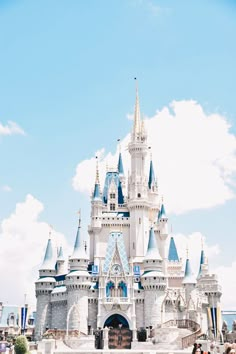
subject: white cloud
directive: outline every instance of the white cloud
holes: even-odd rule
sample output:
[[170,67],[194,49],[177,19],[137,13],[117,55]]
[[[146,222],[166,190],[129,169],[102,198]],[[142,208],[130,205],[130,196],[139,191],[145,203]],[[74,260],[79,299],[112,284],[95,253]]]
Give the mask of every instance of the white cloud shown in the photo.
[[3,135],[3,136],[10,135],[25,135],[25,131],[16,123],[12,121],[7,121],[9,122],[5,125],[4,126],[1,122],[0,125],[0,136]]
[[9,186],[8,185],[4,185],[3,187],[2,185],[2,190],[5,192],[11,192],[12,190],[13,189]]
[[[43,209],[43,204],[31,195],[27,195],[25,201],[16,205],[16,209],[9,217],[2,221],[0,228],[0,241],[1,245],[0,250],[1,287],[1,301],[10,303],[21,304],[24,298],[24,294],[27,294],[27,303],[35,305],[35,294],[34,283],[38,276],[38,270],[43,258],[49,234],[49,225],[45,222],[39,221],[39,216]],[[52,231],[52,240],[55,244],[66,247],[66,242],[64,237],[60,232]]]
[[[149,140],[148,144],[152,145],[152,153],[155,171],[158,178],[159,193],[165,197],[165,204],[169,213],[184,213],[196,209],[210,208],[224,203],[228,200],[234,198],[233,186],[235,186],[236,160],[236,138],[230,131],[230,126],[225,117],[218,114],[207,114],[200,105],[194,101],[173,101],[169,107],[165,107],[152,117],[145,119]],[[85,193],[90,193],[94,185],[95,175],[95,158],[91,158],[78,163],[73,181],[73,186],[75,190]],[[106,153],[103,147],[99,165],[102,185],[107,165],[116,167],[118,156],[118,148],[115,154]],[[129,141],[129,134],[121,142],[121,148],[126,174],[130,164],[130,158],[127,148]]]
[[223,291],[221,292],[223,293],[222,298],[223,309],[226,310],[230,310],[235,309],[235,303],[236,283],[236,279],[234,275],[236,274],[236,262],[232,262],[232,264],[228,266],[221,266],[216,268],[215,271],[218,276]]

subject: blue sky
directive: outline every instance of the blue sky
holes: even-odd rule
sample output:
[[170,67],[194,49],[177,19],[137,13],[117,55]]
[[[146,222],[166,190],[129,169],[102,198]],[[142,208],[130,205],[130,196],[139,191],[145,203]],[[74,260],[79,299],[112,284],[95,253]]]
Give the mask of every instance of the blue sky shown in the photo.
[[[86,159],[90,160],[101,147],[112,154],[116,152],[118,138],[123,139],[130,131],[133,122],[126,116],[133,111],[135,90],[133,78],[138,77],[142,112],[145,117],[155,117],[156,113],[166,107],[173,113],[172,101],[186,102],[194,99],[207,115],[218,114],[231,126],[224,141],[219,134],[219,146],[227,143],[229,136],[236,135],[236,108],[235,104],[236,60],[236,6],[234,1],[188,1],[129,0],[121,1],[69,1],[52,0],[32,1],[28,0],[6,1],[0,0],[0,213],[2,228],[0,239],[8,245],[4,225],[15,221],[11,217],[16,211],[16,204],[25,202],[28,194],[42,203],[44,210],[35,216],[38,223],[50,224],[72,244],[75,236],[77,220],[76,211],[82,209],[84,236],[86,232],[90,212],[88,194],[80,192],[80,188],[73,188],[72,180],[76,173],[76,167]],[[202,232],[210,246],[217,244],[221,251],[211,260],[215,268],[219,263],[230,268],[235,258],[232,246],[235,236],[234,217],[236,208],[234,160],[229,168],[231,196],[214,203],[207,207],[196,204],[179,213],[174,207],[170,217],[174,232],[188,235],[195,232]],[[1,132],[1,127],[8,127],[10,121],[16,123],[19,129],[8,134]],[[11,225],[12,241],[19,230],[19,225]],[[174,144],[175,137],[167,133],[168,145]],[[24,242],[24,228],[21,224],[19,235]],[[208,135],[210,146],[212,137],[211,130]],[[191,187],[198,191],[198,184]],[[171,153],[167,160],[171,163]],[[156,165],[156,175],[160,173]],[[8,301],[18,301],[17,297]],[[164,155],[165,151],[155,152]],[[203,143],[199,137],[199,146]],[[47,236],[41,236],[43,242]]]

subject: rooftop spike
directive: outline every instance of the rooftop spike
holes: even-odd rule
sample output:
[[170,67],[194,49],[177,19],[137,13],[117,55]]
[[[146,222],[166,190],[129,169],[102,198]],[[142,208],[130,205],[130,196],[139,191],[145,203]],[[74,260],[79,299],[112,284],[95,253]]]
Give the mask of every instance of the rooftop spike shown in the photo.
[[196,284],[196,279],[191,269],[189,257],[188,259],[187,257],[185,267],[185,271],[184,278],[182,282],[184,284]]
[[98,157],[96,155],[96,176],[94,190],[93,194],[93,198],[94,200],[101,199],[100,190],[99,173],[98,161]]
[[79,216],[79,223],[76,236],[76,240],[75,241],[73,253],[70,259],[86,259],[88,258],[85,251],[83,243],[83,241],[80,234],[81,223],[81,219]]
[[152,158],[150,161],[149,175],[148,186],[150,190],[154,185],[155,187],[155,175],[153,165]]
[[165,208],[162,200],[162,203],[160,211],[158,215],[158,219],[167,219],[167,214],[166,216]]
[[141,131],[141,121],[140,106],[139,102],[138,87],[138,83],[136,78],[134,78],[136,81],[136,100],[135,104],[134,119],[134,124],[133,133],[135,139],[140,133]]
[[55,263],[53,257],[52,241],[50,237],[51,235],[51,231],[49,234],[49,237],[46,249],[44,258],[43,263],[40,268],[40,270],[55,270]]
[[61,260],[64,261],[65,259],[63,254],[63,250],[61,245],[58,252],[57,260]]
[[201,251],[200,260],[199,270],[197,278],[199,278],[201,276],[202,272],[202,266],[205,262],[205,256],[203,248]]
[[152,259],[156,260],[157,259],[161,260],[161,258],[160,254],[158,250],[156,238],[155,236],[153,227],[151,227],[149,233],[149,240],[148,245],[147,252],[145,256],[145,260],[148,259]]
[[173,236],[172,236],[170,240],[169,250],[168,259],[170,261],[174,261],[179,262],[179,258],[178,255],[177,250]]
[[118,171],[120,175],[124,175],[124,171],[122,157],[121,152],[119,153],[118,166]]

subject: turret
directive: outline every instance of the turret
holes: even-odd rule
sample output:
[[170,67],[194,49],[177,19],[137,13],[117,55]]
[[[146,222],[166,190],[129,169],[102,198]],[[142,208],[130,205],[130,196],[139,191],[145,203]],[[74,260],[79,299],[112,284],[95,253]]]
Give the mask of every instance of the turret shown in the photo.
[[64,258],[62,246],[60,246],[58,253],[56,264],[56,267],[57,275],[60,275],[65,274],[66,270],[65,272],[65,258]]
[[131,158],[131,169],[129,177],[128,194],[129,194],[128,205],[127,205],[130,212],[130,254],[135,260],[141,263],[146,252],[148,242],[149,222],[149,215],[150,203],[148,199],[148,181],[146,173],[146,158],[148,151],[147,140],[147,136],[144,128],[144,124],[141,120],[140,108],[139,103],[138,89],[136,86],[136,98],[133,129],[131,135],[131,140],[128,147]]
[[159,232],[159,237],[160,251],[161,257],[165,260],[167,259],[166,250],[166,241],[168,237],[168,218],[165,209],[164,204],[162,201],[161,207],[158,214],[158,220],[157,220]]
[[55,260],[53,255],[52,242],[51,238],[49,238],[48,241],[43,262],[39,270],[39,275],[40,277],[45,276],[53,276],[56,274],[55,265]]
[[45,331],[47,326],[51,327],[51,319],[50,306],[49,306],[51,294],[56,282],[55,277],[56,273],[55,266],[55,261],[53,255],[52,242],[50,237],[47,244],[47,245],[43,262],[39,270],[39,279],[35,282],[37,303],[37,320],[35,330],[35,335],[36,339],[39,339]]
[[70,271],[66,276],[65,280],[65,284],[67,288],[68,295],[67,300],[67,313],[71,313],[70,314],[69,330],[77,330],[87,335],[88,327],[88,291],[91,286],[90,274],[88,272],[88,257],[86,253],[80,233],[80,225],[81,221],[79,218],[79,223],[76,236],[73,253],[69,259]]
[[79,219],[79,223],[76,236],[73,253],[72,254],[69,259],[69,261],[70,271],[77,270],[83,270],[81,271],[87,270],[88,264],[88,255],[86,254],[82,238],[81,239],[80,231],[81,225],[80,227],[81,221],[81,219]]
[[145,292],[145,304],[144,302],[145,310],[145,327],[153,326],[155,327],[161,324],[163,319],[161,317],[161,306],[164,299],[166,286],[166,278],[163,272],[163,263],[162,259],[158,250],[156,239],[153,228],[152,226],[149,233],[148,249],[144,258],[144,272],[141,277],[141,282]]

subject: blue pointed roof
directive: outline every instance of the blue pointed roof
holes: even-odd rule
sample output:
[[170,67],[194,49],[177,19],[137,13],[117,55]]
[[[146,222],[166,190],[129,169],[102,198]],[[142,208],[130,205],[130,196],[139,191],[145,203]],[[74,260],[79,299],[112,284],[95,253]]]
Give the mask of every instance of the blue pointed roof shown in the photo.
[[155,176],[154,172],[153,163],[151,159],[150,164],[149,175],[148,186],[150,190],[151,188],[155,183]]
[[164,204],[162,202],[161,208],[158,214],[158,220],[161,219],[167,219],[167,216],[165,210]]
[[40,268],[40,270],[55,270],[55,264],[53,255],[52,242],[50,238],[49,237],[46,249],[44,258],[43,263]]
[[187,257],[185,267],[185,271],[184,278],[182,282],[184,284],[194,284],[196,283],[196,279],[191,269],[190,262],[190,261]]
[[161,258],[160,254],[158,250],[156,238],[155,236],[153,227],[151,227],[149,233],[149,238],[147,251],[145,256],[145,260],[150,259],[157,259],[161,260]]
[[168,259],[170,261],[175,261],[179,262],[179,258],[178,255],[177,250],[173,236],[172,236],[170,240],[169,250]]
[[60,246],[57,258],[57,260],[61,260],[64,261],[65,259],[64,258],[62,246]]
[[108,192],[111,182],[113,181],[117,187],[118,197],[118,204],[124,204],[124,200],[122,188],[121,182],[119,178],[119,173],[117,172],[110,172],[112,171],[108,172],[107,171],[106,175],[102,198],[104,203],[107,204],[108,196]]
[[202,265],[204,264],[205,258],[204,250],[202,248],[200,258],[200,263],[198,276],[199,278],[202,272]]
[[129,273],[129,264],[125,246],[124,238],[122,232],[111,232],[109,236],[108,241],[106,253],[103,270],[104,272],[108,272],[116,250],[117,249],[123,268],[123,269],[125,273]]
[[119,153],[118,166],[118,171],[120,175],[124,175],[124,171],[122,157],[121,153]]
[[85,251],[83,241],[80,234],[80,225],[79,225],[77,230],[76,239],[75,241],[73,253],[70,259],[88,259],[88,257]]
[[95,183],[94,191],[93,196],[93,200],[101,200],[100,191],[100,187],[98,183]]

